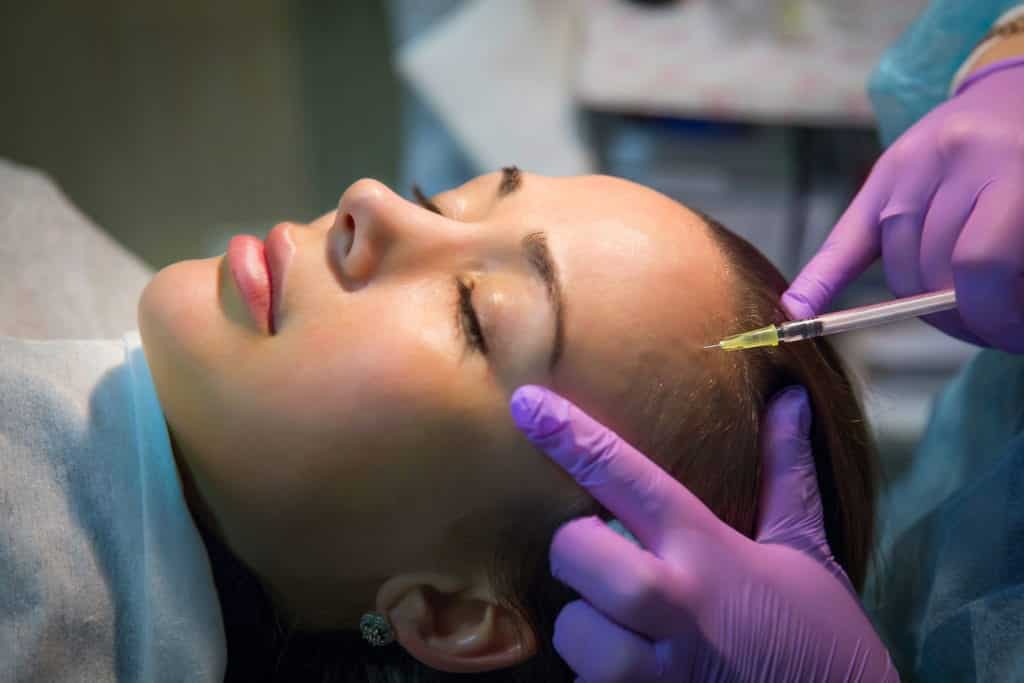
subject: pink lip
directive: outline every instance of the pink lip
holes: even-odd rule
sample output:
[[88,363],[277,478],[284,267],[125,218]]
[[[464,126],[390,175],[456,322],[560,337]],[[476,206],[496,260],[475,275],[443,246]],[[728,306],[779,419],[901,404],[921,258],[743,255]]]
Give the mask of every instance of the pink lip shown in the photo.
[[226,257],[230,271],[254,321],[263,334],[275,335],[281,319],[281,310],[287,269],[295,250],[295,245],[289,232],[289,224],[281,223],[274,227],[267,236],[265,243],[250,235],[237,235],[229,241]]
[[271,335],[276,333],[276,322],[280,322],[280,307],[283,300],[284,283],[288,264],[296,248],[288,232],[288,224],[279,224],[269,233],[265,243],[250,235],[239,235],[230,239],[227,250],[227,258],[230,271],[254,321],[262,332]]
[[273,324],[271,310],[271,279],[265,256],[264,244],[256,237],[249,235],[238,235],[230,239],[227,250],[227,258],[229,269],[254,321],[264,334],[273,334]]
[[275,333],[281,321],[281,307],[284,300],[283,296],[288,266],[296,248],[289,229],[291,225],[287,223],[280,223],[270,231],[265,241],[265,260],[270,276],[272,295],[271,300],[272,304],[270,320],[271,335]]

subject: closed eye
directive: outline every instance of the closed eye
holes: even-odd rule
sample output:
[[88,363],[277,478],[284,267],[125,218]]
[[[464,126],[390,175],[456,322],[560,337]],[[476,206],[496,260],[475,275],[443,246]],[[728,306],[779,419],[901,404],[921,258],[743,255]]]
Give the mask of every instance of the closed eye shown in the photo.
[[488,354],[488,345],[472,301],[473,284],[468,284],[462,279],[457,277],[455,280],[458,297],[457,315],[458,319],[457,324],[468,344],[471,349],[478,351],[484,355]]
[[[471,349],[487,355],[488,351],[488,345],[473,303],[472,294],[474,285],[459,277],[455,277],[455,286],[457,294],[456,315],[456,328],[460,330],[468,345]],[[413,184],[412,189],[413,196],[422,207],[439,215],[444,215],[439,207],[424,194],[418,184]]]

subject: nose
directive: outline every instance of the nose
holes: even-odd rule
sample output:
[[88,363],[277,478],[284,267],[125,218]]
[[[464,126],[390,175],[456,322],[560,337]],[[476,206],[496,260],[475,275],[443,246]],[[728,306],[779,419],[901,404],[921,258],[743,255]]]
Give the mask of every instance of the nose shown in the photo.
[[345,191],[340,199],[334,222],[328,233],[328,241],[332,263],[344,280],[354,286],[362,286],[398,261],[401,254],[443,238],[448,219],[413,204],[397,195],[382,183],[371,179],[363,179],[356,182]]

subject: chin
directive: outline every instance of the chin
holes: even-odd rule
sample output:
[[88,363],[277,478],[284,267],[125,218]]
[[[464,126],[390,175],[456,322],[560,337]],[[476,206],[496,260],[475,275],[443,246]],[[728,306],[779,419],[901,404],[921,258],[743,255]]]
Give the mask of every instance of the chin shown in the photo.
[[151,366],[155,363],[163,365],[185,362],[194,365],[203,365],[202,359],[223,340],[218,340],[228,323],[221,301],[221,291],[218,264],[220,257],[208,259],[181,261],[165,267],[156,274],[143,290],[138,306],[139,331]]

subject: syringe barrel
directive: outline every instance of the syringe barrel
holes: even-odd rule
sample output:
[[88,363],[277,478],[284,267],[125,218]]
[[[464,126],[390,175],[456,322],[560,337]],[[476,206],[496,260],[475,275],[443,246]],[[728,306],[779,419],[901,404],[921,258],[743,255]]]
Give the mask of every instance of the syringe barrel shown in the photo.
[[[956,298],[954,289],[950,289],[854,308],[827,314],[805,321],[798,321],[797,323],[815,323],[817,334],[799,337],[827,335],[870,327],[909,318],[922,316],[956,307]],[[783,330],[782,339],[788,341],[790,337],[784,329],[793,323],[786,323],[781,326]]]

